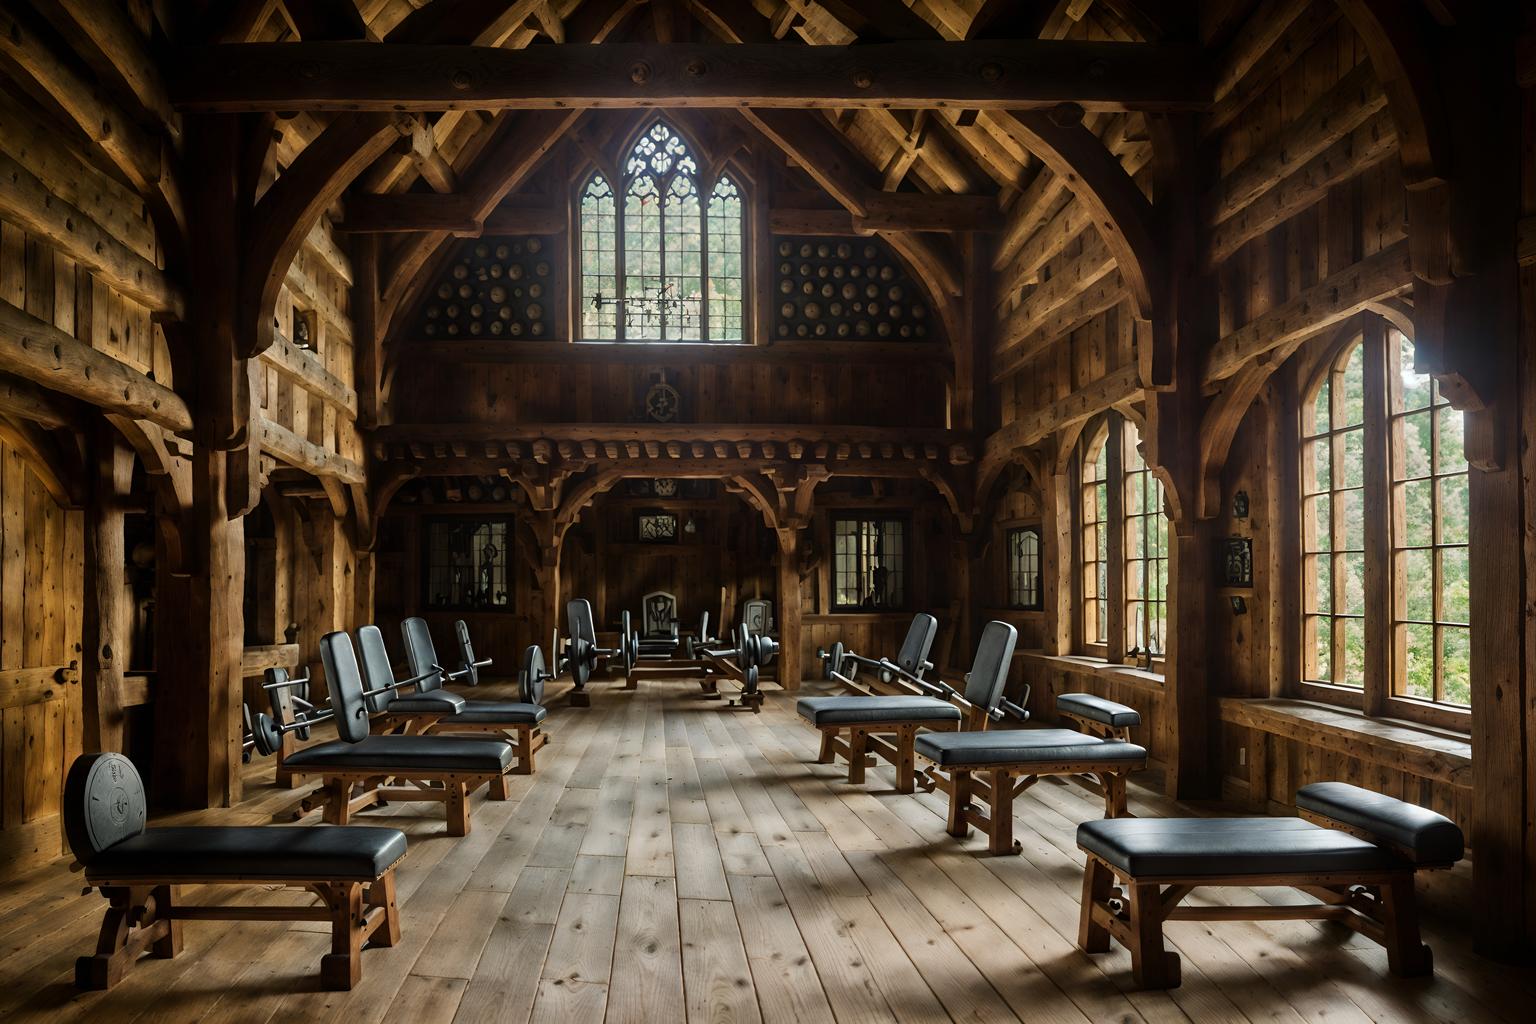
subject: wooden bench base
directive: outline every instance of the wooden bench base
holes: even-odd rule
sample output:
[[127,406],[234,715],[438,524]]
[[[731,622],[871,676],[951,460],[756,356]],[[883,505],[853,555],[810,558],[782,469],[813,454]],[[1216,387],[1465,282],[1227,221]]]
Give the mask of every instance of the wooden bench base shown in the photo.
[[287,883],[292,887],[306,889],[320,898],[320,905],[296,907],[181,905],[175,892],[180,884],[255,884],[239,878],[181,880],[171,879],[120,881],[91,879],[109,901],[94,954],[76,959],[76,986],[83,990],[106,990],[116,985],[145,952],[158,959],[171,959],[183,950],[182,922],[189,920],[282,921],[327,921],[331,923],[332,951],[321,960],[321,982],[327,990],[350,990],[362,977],[361,951],[367,947],[389,947],[399,942],[400,928],[393,867],[372,883],[321,880]]
[[832,764],[841,755],[849,764],[848,782],[862,785],[866,780],[866,769],[874,764],[874,758],[882,759],[896,769],[896,792],[904,794],[914,793],[916,786],[914,743],[919,730],[953,731],[960,723],[939,721],[890,721],[864,724],[841,723],[817,726],[822,736],[817,763]]
[[436,802],[444,804],[448,835],[466,837],[471,829],[468,796],[482,785],[488,785],[492,799],[505,799],[509,796],[506,775],[442,773],[407,779],[373,770],[340,773],[321,769],[322,785],[305,796],[287,810],[274,815],[274,820],[298,820],[319,809],[326,824],[349,825],[352,815],[373,806],[381,806],[391,802]]
[[[1133,878],[1090,853],[1085,868],[1078,944],[1087,953],[1108,952],[1112,937],[1131,953],[1134,982],[1141,988],[1166,989],[1180,985],[1180,957],[1164,947],[1163,922],[1171,920],[1208,921],[1257,920],[1334,920],[1386,947],[1390,972],[1405,977],[1429,975],[1433,970],[1432,952],[1420,939],[1412,870],[1347,874],[1149,878]],[[1182,902],[1194,889],[1205,886],[1291,887],[1320,899],[1318,905],[1182,906]]]
[[[928,766],[923,773],[923,786],[926,791],[938,790],[949,794],[948,834],[957,838],[967,838],[973,825],[987,833],[989,854],[999,855],[1019,853],[1022,847],[1013,837],[1013,803],[1015,798],[1046,776],[1094,776],[1105,801],[1105,818],[1127,817],[1126,782],[1129,773],[1145,766],[1139,762],[1077,762],[989,765],[970,768]],[[988,805],[985,810],[976,805],[978,800]]]
[[[456,716],[425,713],[388,713],[387,720],[402,734],[429,735],[489,735],[506,740],[513,748],[516,760],[512,772],[521,775],[530,775],[535,773],[535,753],[547,744],[548,738],[538,724],[468,723],[457,720]],[[493,784],[491,795],[493,799],[506,799],[505,786],[500,790]]]

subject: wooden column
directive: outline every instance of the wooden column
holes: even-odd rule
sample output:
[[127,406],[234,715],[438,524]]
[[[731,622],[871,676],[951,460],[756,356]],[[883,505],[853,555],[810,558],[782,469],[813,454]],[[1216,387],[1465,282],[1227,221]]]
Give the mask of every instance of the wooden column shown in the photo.
[[117,431],[103,424],[97,434],[95,491],[86,524],[85,603],[82,644],[82,690],[84,718],[84,747],[89,750],[122,751],[123,738],[122,686],[128,655],[130,593],[127,588],[124,524],[124,501],[131,487],[135,454]]
[[780,684],[788,691],[796,691],[801,687],[803,666],[802,637],[802,602],[799,569],[800,531],[797,527],[777,528],[778,546],[778,595],[779,607],[777,613],[780,648],[777,667]]
[[184,807],[228,806],[240,800],[241,701],[245,551],[243,521],[231,509],[243,511],[254,481],[232,464],[239,458],[249,464],[251,397],[249,360],[236,358],[242,227],[249,197],[239,182],[243,140],[238,119],[190,118],[187,123],[188,164],[200,168],[192,201],[188,321],[175,329],[173,348],[185,357],[177,364],[177,386],[196,397],[192,500],[186,541],[188,577],[175,579],[162,570],[158,594],[157,683],[154,704],[156,739],[163,756],[155,757],[152,790],[157,801]]
[[1210,799],[1220,795],[1220,774],[1214,767],[1217,708],[1216,695],[1211,692],[1208,668],[1209,619],[1212,612],[1210,596],[1215,585],[1211,569],[1216,534],[1213,522],[1186,516],[1171,521],[1169,632],[1165,663],[1165,688],[1174,757],[1169,760],[1166,792],[1180,799]]
[[1073,652],[1075,602],[1072,570],[1074,539],[1070,475],[1064,471],[1046,473],[1041,481],[1042,509],[1042,597],[1044,612],[1043,647],[1046,654],[1065,655]]

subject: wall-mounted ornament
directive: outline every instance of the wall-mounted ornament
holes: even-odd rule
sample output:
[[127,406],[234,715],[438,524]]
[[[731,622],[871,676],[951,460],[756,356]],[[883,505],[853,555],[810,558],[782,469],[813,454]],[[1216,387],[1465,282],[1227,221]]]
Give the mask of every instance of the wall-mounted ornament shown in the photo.
[[1232,514],[1235,519],[1245,519],[1249,516],[1250,504],[1249,497],[1246,491],[1238,490],[1234,496],[1232,502]]
[[676,543],[678,530],[678,520],[675,514],[663,512],[649,511],[636,513],[636,537],[642,543]]
[[659,497],[672,497],[677,494],[678,484],[677,479],[667,478],[658,478],[653,481],[653,493]]
[[775,236],[776,281],[774,337],[785,340],[918,341],[940,338],[941,333],[937,319],[933,317],[925,290],[906,274],[894,252],[879,238],[818,238]]
[[1243,537],[1227,537],[1222,542],[1221,560],[1223,585],[1229,587],[1239,587],[1248,588],[1253,586],[1252,563],[1252,539]]
[[423,301],[418,320],[420,335],[433,340],[502,339],[509,340],[536,340],[556,336],[556,310],[561,309],[554,261],[550,260],[553,238],[489,237],[463,242],[454,252]]
[[668,383],[664,377],[651,385],[644,398],[645,415],[652,421],[664,423],[676,421],[681,411],[681,396],[677,389]]

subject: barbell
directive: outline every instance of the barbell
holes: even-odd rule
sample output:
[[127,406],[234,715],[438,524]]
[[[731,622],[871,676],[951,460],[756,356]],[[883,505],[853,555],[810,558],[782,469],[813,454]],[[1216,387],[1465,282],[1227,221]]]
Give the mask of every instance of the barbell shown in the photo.
[[303,740],[309,739],[311,726],[332,719],[336,713],[333,707],[318,707],[307,700],[310,679],[308,675],[298,679],[290,678],[286,668],[268,668],[264,674],[263,689],[270,693],[279,690],[291,690],[290,697],[296,707],[292,722],[283,721],[282,701],[273,698],[272,713],[259,712],[250,720],[251,743],[256,752],[264,756],[272,755],[281,748],[281,736],[291,732]]

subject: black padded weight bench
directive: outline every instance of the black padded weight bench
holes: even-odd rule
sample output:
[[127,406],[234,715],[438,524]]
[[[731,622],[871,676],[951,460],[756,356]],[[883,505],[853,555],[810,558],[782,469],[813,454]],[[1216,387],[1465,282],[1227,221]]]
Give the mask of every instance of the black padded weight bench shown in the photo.
[[[850,783],[863,784],[869,755],[878,756],[896,768],[896,792],[915,792],[915,745],[920,731],[985,730],[997,713],[1018,635],[1014,626],[994,620],[984,628],[963,694],[916,674],[925,663],[937,624],[933,617],[921,614],[915,617],[896,663],[877,663],[889,679],[885,693],[800,698],[796,711],[822,733],[818,763],[833,763],[839,754],[848,760]],[[834,677],[847,679],[834,667]]]
[[[922,734],[916,739],[915,752],[933,763],[924,772],[925,789],[940,789],[949,795],[948,834],[965,839],[972,824],[987,832],[989,852],[995,855],[1017,853],[1021,847],[1013,838],[1013,799],[1046,776],[1093,776],[1104,799],[1106,818],[1126,817],[1126,778],[1147,765],[1147,750],[1123,738],[1140,717],[1134,709],[1089,695],[1063,694],[1057,700],[1058,713],[1084,723],[1087,732],[1058,728]],[[976,806],[977,799],[989,805],[986,811]]]
[[[403,620],[401,628],[415,692],[384,701],[381,712],[406,725],[408,732],[437,735],[484,734],[503,739],[512,745],[516,761],[513,772],[524,775],[534,773],[534,755],[548,740],[541,727],[548,711],[535,702],[471,700],[444,688],[445,678],[453,675],[440,665],[426,621],[417,616]],[[392,669],[381,631],[371,624],[359,630],[358,642],[365,675],[372,690],[393,681]],[[455,625],[463,666],[458,670],[471,685],[478,685],[478,669],[489,662],[476,662],[465,624],[460,620]],[[524,687],[535,686],[542,694],[543,681],[524,682]]]
[[[1163,922],[1171,920],[1335,920],[1386,947],[1390,972],[1403,977],[1432,974],[1432,953],[1420,940],[1414,883],[1416,871],[1449,868],[1464,855],[1463,833],[1450,819],[1430,810],[1342,782],[1322,782],[1302,787],[1295,796],[1300,818],[1132,818],[1094,821],[1078,826],[1078,845],[1086,854],[1078,945],[1088,953],[1108,951],[1112,937],[1130,951],[1135,984],[1145,988],[1171,988],[1180,985],[1180,957],[1164,948]],[[1205,886],[1285,886],[1307,893],[1322,902],[1295,906],[1211,907],[1180,905],[1193,890]]]
[[[76,960],[76,986],[85,990],[108,989],[116,985],[145,952],[158,959],[174,958],[183,948],[182,922],[189,920],[281,920],[328,921],[332,927],[332,952],[321,959],[321,984],[332,990],[349,990],[361,979],[361,950],[368,946],[393,946],[401,938],[393,872],[408,851],[404,833],[392,828],[251,826],[146,828],[146,801],[141,779],[131,762],[117,753],[93,753],[77,758],[66,779],[65,828],[70,847],[90,886],[99,889],[109,902],[94,954]],[[183,905],[176,888],[191,885],[277,885],[307,890],[320,898],[319,906],[241,906]]]
[[433,735],[370,735],[370,717],[355,649],[346,631],[328,633],[319,641],[339,739],[298,750],[284,758],[283,767],[296,774],[320,776],[324,781],[322,789],[299,805],[302,814],[323,805],[324,821],[345,826],[354,812],[390,801],[408,802],[429,801],[444,803],[449,835],[466,836],[470,830],[468,795],[482,785],[504,786],[503,776],[512,768],[513,749],[505,740]]

